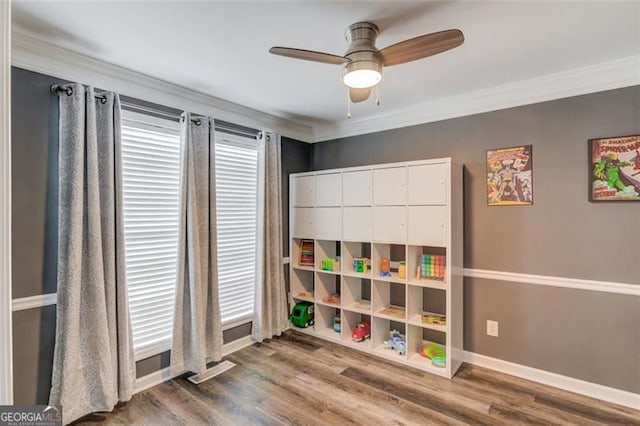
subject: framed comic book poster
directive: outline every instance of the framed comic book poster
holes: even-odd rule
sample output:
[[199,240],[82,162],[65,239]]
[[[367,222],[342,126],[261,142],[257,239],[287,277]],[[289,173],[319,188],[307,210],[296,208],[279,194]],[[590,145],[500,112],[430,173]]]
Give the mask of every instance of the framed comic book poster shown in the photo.
[[590,172],[590,201],[640,201],[640,135],[627,136],[593,139],[589,140],[590,160],[589,164]]
[[532,162],[532,145],[496,149],[487,151],[487,201],[489,206],[526,205],[533,205]]

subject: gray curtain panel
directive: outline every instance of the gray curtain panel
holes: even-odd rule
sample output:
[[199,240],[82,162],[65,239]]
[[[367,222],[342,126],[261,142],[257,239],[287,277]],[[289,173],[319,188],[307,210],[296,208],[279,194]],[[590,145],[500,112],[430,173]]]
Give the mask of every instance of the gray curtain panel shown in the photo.
[[175,306],[171,360],[171,371],[176,374],[185,371],[200,373],[206,370],[206,361],[219,361],[222,356],[222,346],[223,342],[218,289],[216,218],[214,126],[211,118],[200,118],[193,121],[190,113],[184,113],[182,123],[182,140],[180,198],[181,214],[179,232],[178,271]]
[[120,100],[114,93],[102,93],[106,101],[95,97],[94,89],[73,84],[73,95],[60,94],[59,187],[59,234],[57,316],[55,349],[50,404],[63,406],[63,422],[67,423],[92,412],[111,410],[118,401],[126,401],[131,398],[135,382],[135,368],[125,275],[120,154],[121,144],[120,115]]
[[264,153],[264,191],[262,236],[258,238],[262,254],[261,259],[263,264],[258,268],[262,276],[257,280],[256,299],[256,305],[252,328],[252,336],[254,340],[261,341],[282,333],[288,326],[288,311],[282,259],[283,255],[282,240],[281,150],[281,144],[280,135],[264,132],[262,138]]

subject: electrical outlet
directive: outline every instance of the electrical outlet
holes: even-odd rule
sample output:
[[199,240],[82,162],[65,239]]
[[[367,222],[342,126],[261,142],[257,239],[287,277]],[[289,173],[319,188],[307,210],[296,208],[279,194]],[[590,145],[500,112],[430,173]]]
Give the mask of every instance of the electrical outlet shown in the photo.
[[495,337],[499,337],[499,324],[497,321],[487,320],[486,329],[486,331],[487,335]]

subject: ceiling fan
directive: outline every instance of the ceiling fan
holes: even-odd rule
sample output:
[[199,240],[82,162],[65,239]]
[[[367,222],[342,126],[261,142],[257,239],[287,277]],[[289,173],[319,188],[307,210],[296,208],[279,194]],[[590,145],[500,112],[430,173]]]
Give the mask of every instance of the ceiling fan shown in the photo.
[[384,48],[380,50],[376,48],[375,43],[379,30],[377,26],[370,22],[358,22],[349,26],[345,32],[345,39],[349,43],[346,53],[342,56],[308,50],[284,47],[273,47],[268,51],[273,54],[299,59],[344,66],[343,82],[349,89],[349,98],[355,103],[367,100],[371,93],[372,88],[381,81],[383,67],[397,65],[431,56],[460,46],[464,41],[464,34],[459,29],[452,29],[424,35],[403,41]]

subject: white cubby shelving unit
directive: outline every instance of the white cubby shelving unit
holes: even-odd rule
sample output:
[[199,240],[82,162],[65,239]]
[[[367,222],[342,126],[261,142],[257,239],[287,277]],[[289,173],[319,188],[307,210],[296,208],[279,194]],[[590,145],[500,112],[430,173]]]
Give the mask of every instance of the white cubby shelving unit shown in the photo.
[[[463,344],[463,246],[462,167],[447,158],[290,174],[290,304],[303,301],[315,303],[315,321],[313,326],[297,330],[442,376],[451,378],[462,364]],[[437,367],[419,353],[424,344],[434,342],[446,350],[446,367]],[[386,348],[383,342],[394,329],[406,338],[406,351],[402,353]],[[371,337],[361,342],[352,341],[352,329],[363,320],[371,324]],[[322,269],[322,259],[336,259],[336,268],[332,271]],[[313,247],[313,260],[301,263],[303,245],[307,253]],[[381,273],[381,259],[389,259],[390,271],[386,274]],[[341,326],[340,332],[334,330],[334,321],[338,316]],[[360,269],[356,270],[354,260],[360,260]]]

